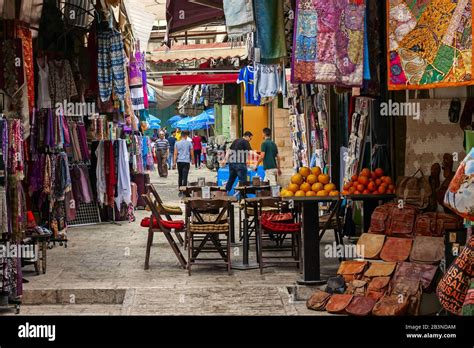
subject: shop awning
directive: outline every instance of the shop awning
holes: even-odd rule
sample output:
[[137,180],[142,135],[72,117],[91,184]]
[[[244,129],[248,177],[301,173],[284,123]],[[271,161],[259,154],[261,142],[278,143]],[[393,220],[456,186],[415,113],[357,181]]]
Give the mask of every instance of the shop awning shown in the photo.
[[239,58],[242,59],[247,56],[247,50],[245,46],[232,47],[230,43],[214,43],[210,44],[177,45],[176,45],[169,49],[163,47],[147,55],[147,60],[158,63],[169,62],[184,62],[197,60],[202,61],[207,61],[211,59]]
[[225,84],[236,83],[238,77],[238,73],[225,73],[221,74],[205,74],[183,75],[163,75],[163,86],[183,86],[187,85],[210,84]]
[[166,16],[168,27],[168,34],[185,31],[186,30],[213,22],[224,17],[223,6],[223,0],[208,0],[204,2],[187,0],[167,0],[166,5]]

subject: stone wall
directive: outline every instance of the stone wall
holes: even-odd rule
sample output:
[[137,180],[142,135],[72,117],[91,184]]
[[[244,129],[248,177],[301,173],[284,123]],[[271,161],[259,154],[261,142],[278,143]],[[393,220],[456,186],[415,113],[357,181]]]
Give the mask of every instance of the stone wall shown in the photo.
[[293,164],[292,145],[290,137],[289,122],[289,111],[285,109],[278,108],[278,100],[274,99],[272,107],[273,107],[273,124],[274,140],[278,147],[280,155],[281,161],[281,166],[283,174],[281,180],[281,185],[285,185],[289,182],[289,178],[293,173]]

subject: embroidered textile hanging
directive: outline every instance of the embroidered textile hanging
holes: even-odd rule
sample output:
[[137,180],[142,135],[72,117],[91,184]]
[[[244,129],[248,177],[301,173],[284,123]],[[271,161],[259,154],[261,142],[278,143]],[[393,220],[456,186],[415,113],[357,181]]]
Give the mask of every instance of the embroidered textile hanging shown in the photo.
[[388,81],[390,90],[410,89],[426,89],[474,84],[472,76],[473,71],[472,40],[473,35],[472,22],[472,0],[460,0],[456,1],[448,0],[387,0],[387,19],[388,25],[387,32],[388,58]]
[[366,4],[364,0],[339,0],[335,1],[319,0],[298,0],[294,38],[294,45],[292,69],[292,83],[311,83],[334,84],[340,86],[359,87],[363,84],[364,32],[364,24]]

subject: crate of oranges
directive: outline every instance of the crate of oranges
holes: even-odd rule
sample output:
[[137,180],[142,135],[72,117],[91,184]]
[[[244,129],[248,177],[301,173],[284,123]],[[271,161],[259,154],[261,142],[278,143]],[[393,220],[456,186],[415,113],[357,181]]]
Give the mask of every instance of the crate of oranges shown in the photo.
[[391,177],[385,175],[383,169],[378,168],[373,171],[365,167],[358,175],[352,175],[351,180],[344,185],[342,193],[344,195],[351,195],[368,194],[366,195],[395,194],[395,186]]
[[339,196],[339,192],[337,189],[335,184],[331,183],[330,176],[323,173],[320,167],[309,168],[307,167],[301,167],[298,172],[291,177],[291,181],[289,185],[281,191],[281,197],[292,197],[317,196],[321,197],[332,196]]

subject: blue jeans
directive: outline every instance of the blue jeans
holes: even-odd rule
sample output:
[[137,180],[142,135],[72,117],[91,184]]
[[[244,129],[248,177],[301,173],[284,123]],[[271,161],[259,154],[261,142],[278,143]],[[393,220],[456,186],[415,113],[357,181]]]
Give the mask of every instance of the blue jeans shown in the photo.
[[229,192],[232,190],[234,184],[236,179],[238,178],[240,183],[243,183],[247,181],[247,168],[246,164],[237,163],[235,164],[231,163],[230,165],[229,163],[229,176],[228,181],[226,185],[226,191]]
[[168,159],[168,168],[171,169],[172,169],[173,160],[174,154],[175,153],[170,151]]

